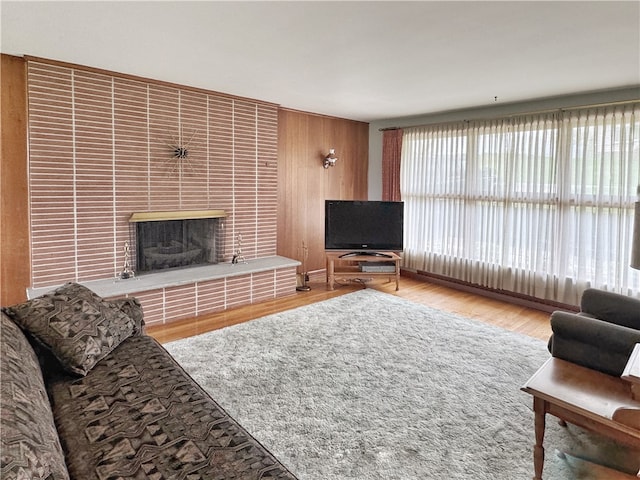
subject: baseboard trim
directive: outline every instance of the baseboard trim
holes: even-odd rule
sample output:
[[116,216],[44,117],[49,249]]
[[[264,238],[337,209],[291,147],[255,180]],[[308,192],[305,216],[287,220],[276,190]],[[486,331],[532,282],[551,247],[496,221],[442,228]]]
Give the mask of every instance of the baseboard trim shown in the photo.
[[565,304],[558,302],[549,301],[530,296],[504,290],[493,289],[447,277],[422,271],[416,271],[405,269],[401,269],[401,275],[419,280],[433,283],[466,292],[471,293],[498,300],[550,313],[557,310],[562,310],[574,312],[579,311],[579,306]]

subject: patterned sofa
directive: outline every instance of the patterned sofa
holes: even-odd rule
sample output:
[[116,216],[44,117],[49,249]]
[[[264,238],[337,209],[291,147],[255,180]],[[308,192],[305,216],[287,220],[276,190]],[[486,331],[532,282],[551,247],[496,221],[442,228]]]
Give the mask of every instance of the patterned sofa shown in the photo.
[[179,366],[162,346],[143,332],[142,308],[134,298],[108,302],[81,285],[69,283],[48,294],[2,310],[0,330],[0,479],[72,479],[83,480],[132,479],[291,480],[296,478],[233,419]]

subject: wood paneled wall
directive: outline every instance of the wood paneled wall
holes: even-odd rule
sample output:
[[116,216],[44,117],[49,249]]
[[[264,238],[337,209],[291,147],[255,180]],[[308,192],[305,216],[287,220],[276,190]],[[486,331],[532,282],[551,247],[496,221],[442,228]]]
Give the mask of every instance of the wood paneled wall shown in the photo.
[[0,191],[1,197],[0,220],[0,305],[7,305],[17,303],[26,299],[26,289],[29,285],[31,272],[30,267],[29,220],[27,176],[27,144],[26,85],[25,62],[23,58],[2,54],[0,68],[0,117],[0,141],[1,145],[0,170]]
[[[302,242],[308,247],[307,272],[325,269],[324,244],[324,200],[329,199],[366,200],[368,193],[368,148],[369,124],[365,123],[280,108],[278,126],[278,254],[303,261]],[[335,148],[338,161],[334,167],[323,169],[323,160],[331,148]]]

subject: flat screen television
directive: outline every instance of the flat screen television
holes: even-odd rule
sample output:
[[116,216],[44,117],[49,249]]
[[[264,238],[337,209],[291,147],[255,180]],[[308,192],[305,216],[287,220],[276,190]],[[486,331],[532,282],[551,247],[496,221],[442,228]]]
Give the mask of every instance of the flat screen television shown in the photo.
[[373,254],[383,251],[403,251],[404,202],[377,201],[336,200],[325,200],[325,250],[346,250],[354,253]]

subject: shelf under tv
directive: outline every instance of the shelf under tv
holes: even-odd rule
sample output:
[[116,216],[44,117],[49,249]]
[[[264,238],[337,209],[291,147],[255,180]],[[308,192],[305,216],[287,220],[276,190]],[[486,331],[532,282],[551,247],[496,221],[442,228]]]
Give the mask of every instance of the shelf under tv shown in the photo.
[[339,254],[339,258],[345,258],[359,256],[370,256],[387,258],[391,259],[392,258],[391,254],[382,252],[366,251],[353,251]]
[[[400,270],[400,264],[401,258],[396,252],[355,252],[333,251],[325,251],[326,258],[327,286],[329,290],[333,290],[336,279],[362,279],[378,277],[386,277],[390,280],[395,277],[396,291],[399,290]],[[363,271],[358,264],[372,262],[379,263],[381,259],[394,265],[394,271]]]

